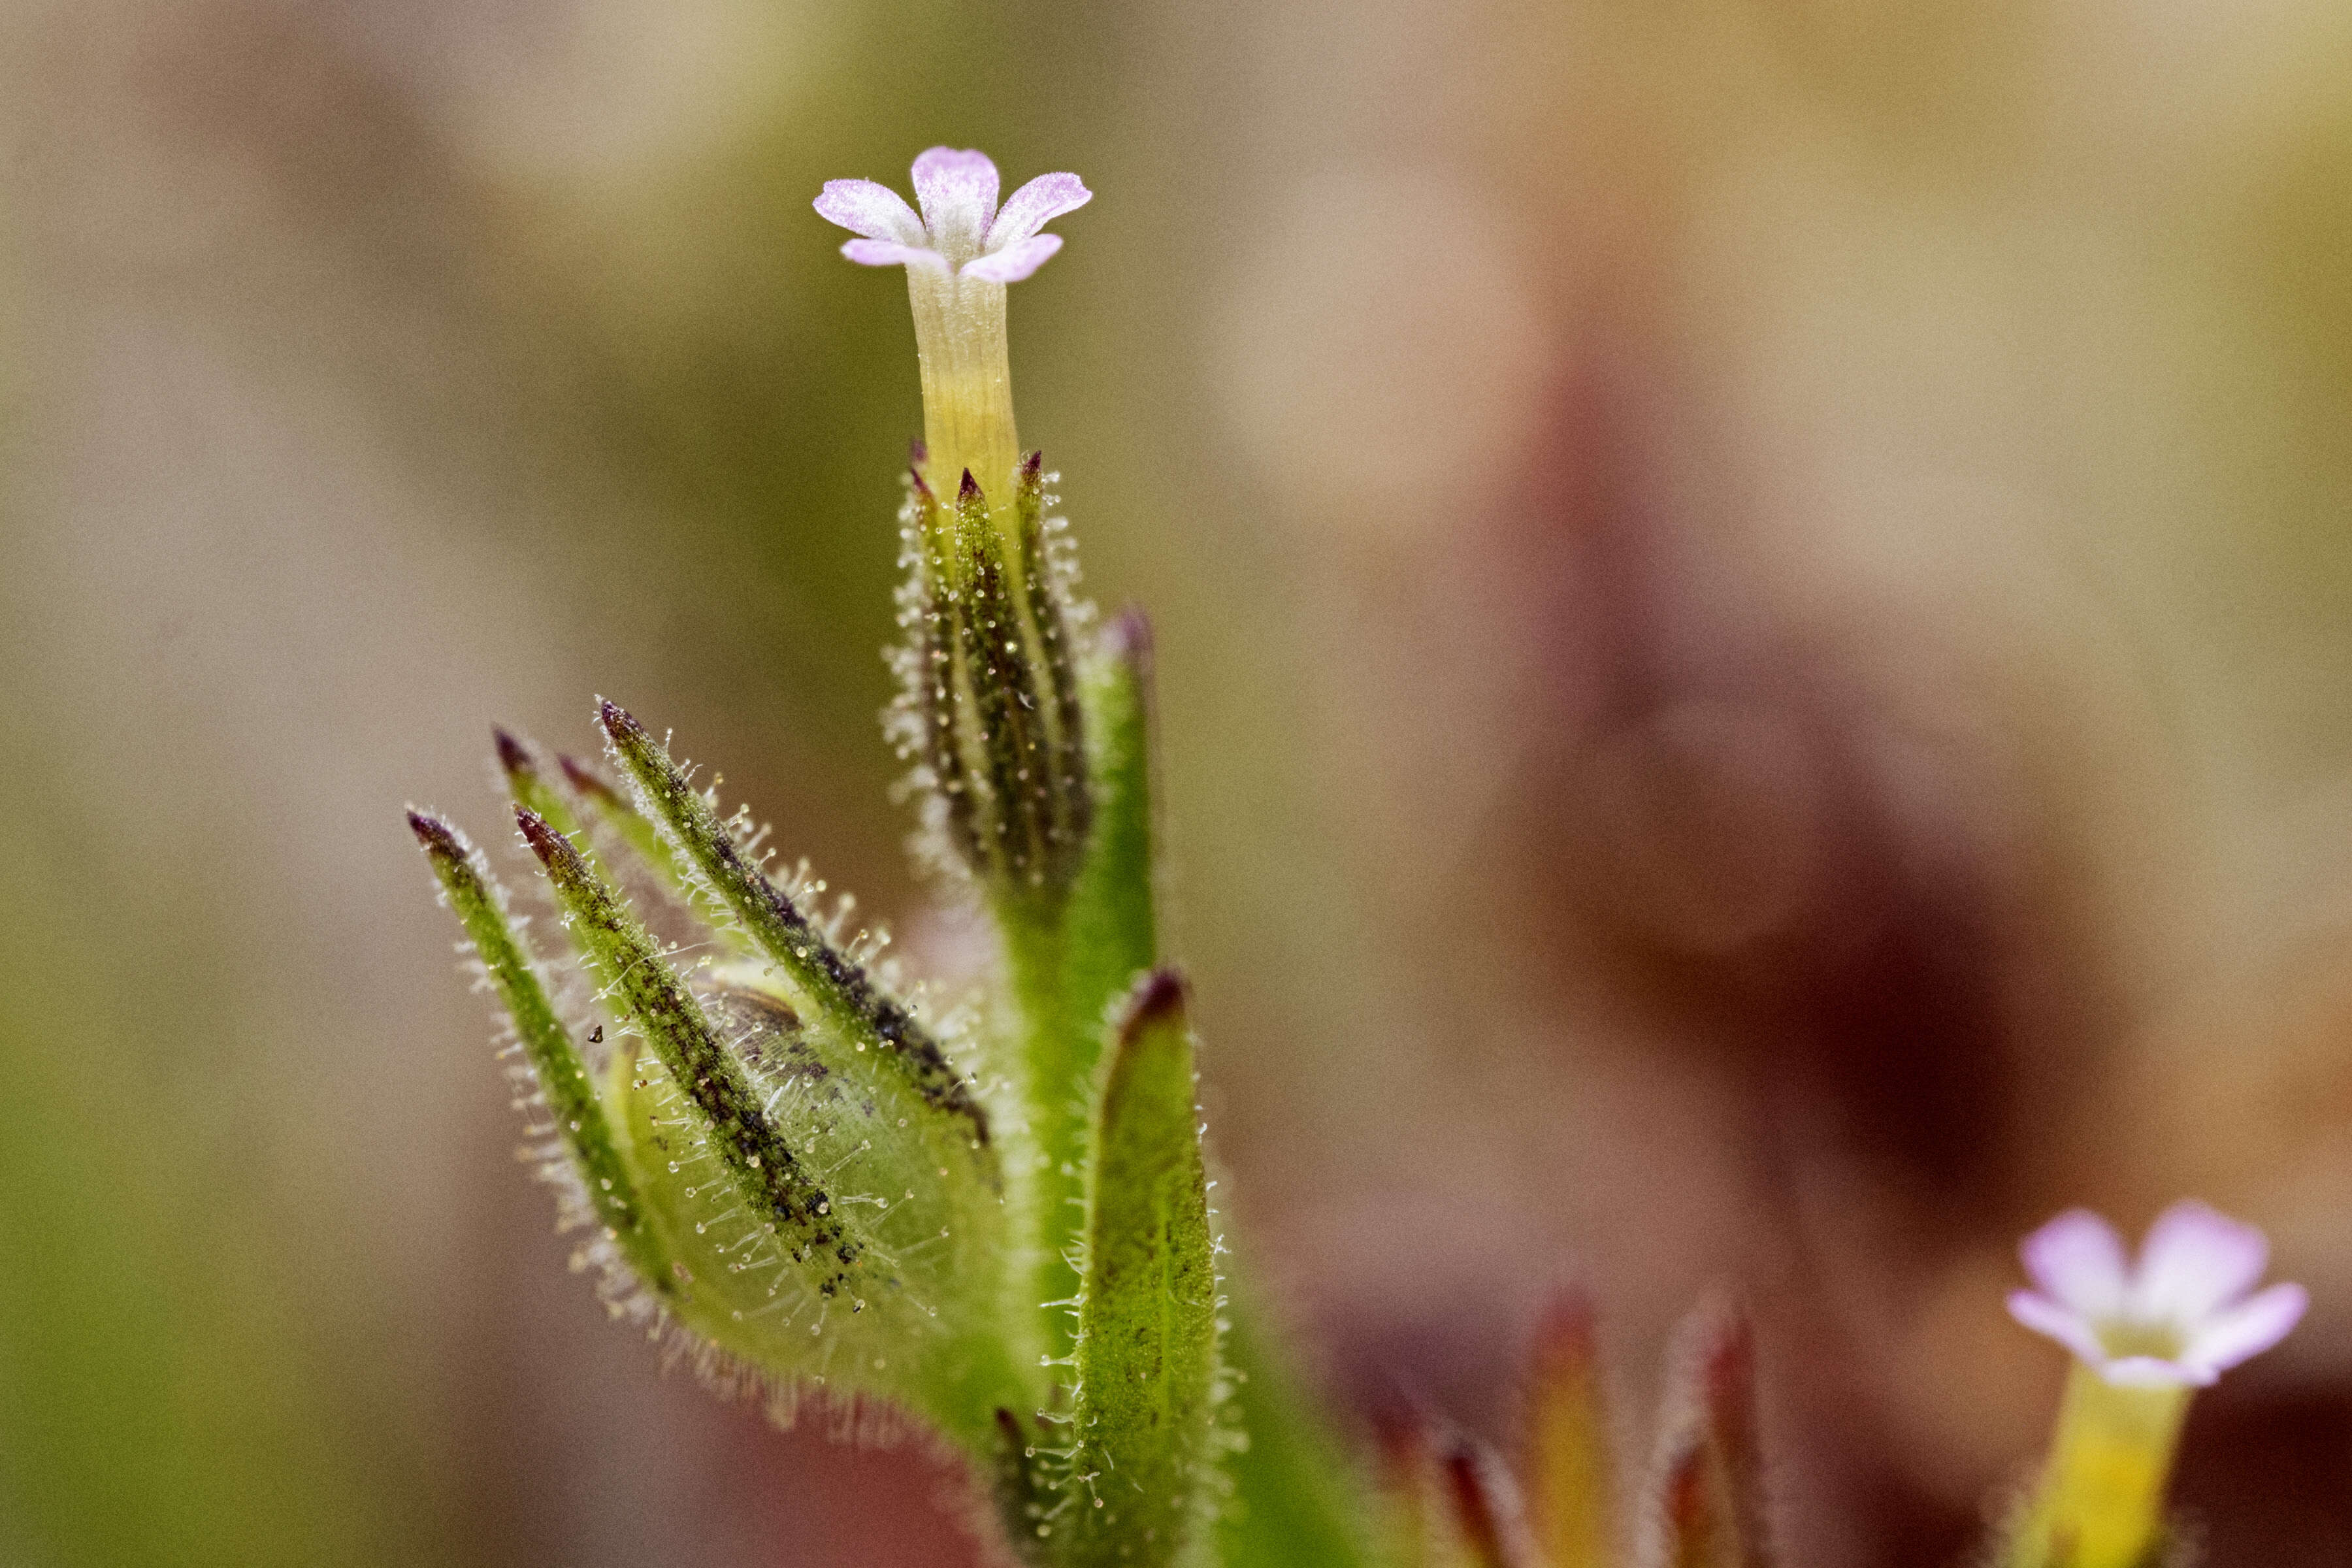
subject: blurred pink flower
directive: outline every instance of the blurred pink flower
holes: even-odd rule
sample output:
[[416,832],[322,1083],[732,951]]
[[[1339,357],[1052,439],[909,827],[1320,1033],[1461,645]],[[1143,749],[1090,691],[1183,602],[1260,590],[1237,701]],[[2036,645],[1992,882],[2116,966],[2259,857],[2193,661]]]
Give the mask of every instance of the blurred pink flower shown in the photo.
[[2020,1323],[2066,1346],[2111,1384],[2147,1387],[2207,1385],[2225,1370],[2276,1344],[2302,1318],[2309,1300],[2301,1285],[2282,1284],[2248,1295],[2267,1267],[2269,1246],[2263,1233],[2194,1201],[2182,1201],[2157,1218],[2143,1242],[2136,1268],[2127,1261],[2121,1237],[2105,1218],[2083,1209],[2064,1212],[2023,1240],[2020,1255],[2038,1290],[2019,1290],[2009,1297],[2010,1312]]
[[998,169],[984,153],[940,146],[919,154],[911,168],[920,215],[890,188],[868,180],[828,181],[814,205],[821,216],[862,237],[845,243],[842,253],[856,262],[875,266],[906,264],[981,280],[1007,283],[1029,277],[1062,246],[1061,237],[1038,232],[1045,223],[1090,201],[1091,194],[1076,175],[1065,173],[1043,174],[1024,184],[998,208]]

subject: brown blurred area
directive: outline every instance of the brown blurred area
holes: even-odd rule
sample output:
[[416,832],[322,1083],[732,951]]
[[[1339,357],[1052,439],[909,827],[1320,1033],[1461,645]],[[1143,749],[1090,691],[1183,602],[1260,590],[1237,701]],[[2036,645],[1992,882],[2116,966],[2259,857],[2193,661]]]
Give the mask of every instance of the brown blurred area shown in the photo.
[[517,1127],[397,807],[429,802],[500,846],[487,726],[583,747],[598,691],[665,727],[917,952],[947,943],[904,864],[881,741],[898,466],[919,413],[898,281],[845,265],[807,201],[828,176],[891,179],[932,142],[985,147],[1013,178],[1071,167],[1099,194],[1013,311],[1024,433],[1055,466],[1097,595],[1149,603],[1159,626],[1176,949],[1197,976],[1213,1126],[1244,1241],[1343,1411],[1404,1391],[1507,1437],[1517,1345],[1546,1282],[1574,1268],[1596,1286],[1629,1408],[1647,1402],[1673,1320],[1713,1285],[1754,1305],[1789,1559],[1815,1568],[1952,1563],[2042,1435],[2061,1359],[2002,1315],[2017,1236],[2077,1201],[2134,1226],[2189,1194],[2261,1222],[2316,1303],[2304,1327],[2199,1404],[2180,1481],[2217,1568],[2352,1560],[2352,13],[2326,0],[1766,0],[823,6],[802,0],[25,0],[0,17],[0,1559],[50,1563],[928,1563],[966,1561],[944,1472],[917,1450],[854,1451],[714,1402],[602,1316],[510,1149]]

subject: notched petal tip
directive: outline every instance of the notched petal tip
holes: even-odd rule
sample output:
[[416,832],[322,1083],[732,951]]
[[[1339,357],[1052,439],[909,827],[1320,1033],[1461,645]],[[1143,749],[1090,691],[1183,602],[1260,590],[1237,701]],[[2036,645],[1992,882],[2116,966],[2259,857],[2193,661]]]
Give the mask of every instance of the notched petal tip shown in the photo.
[[868,179],[829,180],[813,205],[816,212],[828,221],[871,239],[892,241],[909,246],[921,246],[925,237],[921,219],[897,192]]
[[2141,1246],[2133,1304],[2140,1315],[2169,1317],[2187,1323],[2203,1318],[2250,1290],[2268,1266],[2269,1240],[2259,1228],[2231,1218],[2197,1200],[2185,1200],[2170,1206],[2152,1224]]
[[2063,1212],[2024,1238],[2020,1245],[2020,1258],[2029,1276],[2047,1297],[2077,1312],[2093,1317],[2108,1315],[2123,1308],[2131,1279],[2120,1237],[2105,1218],[2088,1210],[2078,1208]]
[[2284,1283],[2270,1287],[2210,1320],[2193,1333],[2180,1358],[2185,1365],[2208,1371],[2213,1376],[2275,1346],[2298,1324],[2309,1308],[2309,1294],[2300,1284]]
[[1000,182],[997,168],[986,155],[973,149],[955,149],[941,145],[929,148],[914,159],[911,174],[925,227],[932,242],[966,256],[977,250],[995,215]]
[[965,263],[960,271],[962,277],[1007,284],[1027,279],[1062,247],[1062,237],[1056,235],[1039,235],[1010,245]]
[[1025,183],[1006,199],[987,234],[986,249],[995,251],[1036,235],[1044,225],[1087,204],[1093,195],[1076,175],[1066,172],[1043,174]]

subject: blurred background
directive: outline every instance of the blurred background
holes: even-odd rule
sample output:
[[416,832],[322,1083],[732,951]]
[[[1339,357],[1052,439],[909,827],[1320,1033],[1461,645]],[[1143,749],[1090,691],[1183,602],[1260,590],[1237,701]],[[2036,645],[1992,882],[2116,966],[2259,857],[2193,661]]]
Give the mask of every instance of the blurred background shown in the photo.
[[918,953],[944,941],[907,868],[878,732],[903,444],[920,421],[899,281],[844,264],[808,201],[828,176],[891,180],[933,142],[988,149],[1009,178],[1073,168],[1099,194],[1013,309],[1023,434],[1058,468],[1095,594],[1158,617],[1176,950],[1196,972],[1213,1126],[1243,1232],[1318,1384],[1348,1413],[1404,1390],[1500,1439],[1527,1317],[1563,1268],[1593,1282],[1629,1412],[1646,1407],[1673,1320],[1714,1284],[1755,1304],[1790,1558],[1813,1568],[1951,1563],[2043,1435],[2063,1358],[2005,1320],[2015,1237],[2067,1203],[2100,1205],[2131,1229],[2186,1194],[2260,1221],[2317,1303],[2299,1332],[2198,1405],[2180,1481],[2219,1568],[2352,1561],[2352,11],[2332,0],[1185,0],[1149,7],[721,0],[15,0],[0,32],[0,1514],[7,1563],[959,1564],[970,1552],[921,1454],[845,1450],[712,1400],[604,1318],[512,1151],[518,1126],[399,806],[435,804],[507,852],[486,752],[493,721],[582,748],[601,692],[677,735]]

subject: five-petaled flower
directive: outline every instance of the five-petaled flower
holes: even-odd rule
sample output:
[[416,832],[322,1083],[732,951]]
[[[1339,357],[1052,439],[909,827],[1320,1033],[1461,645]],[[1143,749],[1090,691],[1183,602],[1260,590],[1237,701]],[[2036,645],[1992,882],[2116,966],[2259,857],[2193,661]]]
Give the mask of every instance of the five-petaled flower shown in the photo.
[[845,257],[872,266],[906,264],[980,280],[1008,283],[1027,278],[1061,247],[1061,237],[1039,232],[1045,224],[1090,201],[1091,194],[1075,174],[1043,174],[1024,184],[998,208],[999,174],[993,163],[981,152],[938,146],[920,153],[912,164],[912,179],[920,210],[919,216],[898,193],[876,182],[859,179],[828,181],[814,205],[821,216],[862,237],[842,246]]
[[2022,1325],[2061,1342],[2109,1384],[2135,1387],[2187,1387],[2210,1384],[2220,1373],[2276,1344],[2301,1320],[2308,1299],[2301,1285],[2279,1284],[2249,1295],[2267,1267],[2269,1246],[2263,1233],[2192,1200],[2168,1208],[2149,1228],[2134,1268],[2115,1228],[2100,1216],[2080,1208],[2062,1214],[2024,1239],[2020,1255],[2038,1290],[2019,1290],[2009,1298],[2010,1312]]

